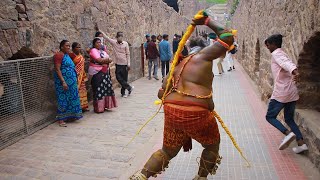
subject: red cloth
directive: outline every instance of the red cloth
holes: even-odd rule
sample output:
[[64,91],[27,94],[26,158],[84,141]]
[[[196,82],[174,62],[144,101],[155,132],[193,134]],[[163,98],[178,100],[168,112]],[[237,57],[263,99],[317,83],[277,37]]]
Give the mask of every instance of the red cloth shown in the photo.
[[170,103],[166,102],[164,106],[165,118],[164,132],[163,145],[170,148],[175,148],[183,146],[184,151],[189,151],[192,147],[192,143],[191,138],[195,140],[204,145],[210,145],[216,143],[220,141],[220,135],[217,123],[214,116],[208,109],[201,106],[194,104],[192,106],[193,102],[189,102],[171,101]]
[[210,108],[209,107],[207,104],[203,104],[189,101],[184,101],[170,100],[166,100],[165,99],[164,104],[168,103],[170,104],[174,104],[182,106],[198,106],[202,107],[206,109]]
[[101,113],[105,111],[105,109],[111,109],[117,107],[117,102],[115,98],[115,96],[106,96],[104,97],[100,100],[93,101],[94,111],[94,112],[99,113]]
[[75,59],[77,55],[76,54],[72,52],[73,53],[68,53],[68,54],[73,61]]
[[60,52],[58,53],[57,53],[53,56],[54,64],[61,64],[64,56],[64,54]]

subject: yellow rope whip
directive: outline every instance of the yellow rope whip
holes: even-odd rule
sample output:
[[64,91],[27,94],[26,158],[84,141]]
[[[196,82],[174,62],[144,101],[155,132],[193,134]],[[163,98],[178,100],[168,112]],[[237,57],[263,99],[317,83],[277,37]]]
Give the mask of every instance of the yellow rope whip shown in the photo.
[[220,116],[218,114],[216,111],[214,111],[212,112],[215,117],[216,117],[223,128],[228,135],[232,142],[234,146],[238,151],[243,159],[245,160],[247,164],[245,165],[248,167],[250,167],[250,163],[244,155],[241,149],[238,145],[236,141],[227,127]]

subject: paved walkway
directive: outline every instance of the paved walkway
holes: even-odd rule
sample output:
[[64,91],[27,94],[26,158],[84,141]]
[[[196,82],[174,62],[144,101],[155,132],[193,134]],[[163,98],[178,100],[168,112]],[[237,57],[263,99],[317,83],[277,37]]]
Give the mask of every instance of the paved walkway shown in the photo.
[[[156,98],[156,94],[161,82],[144,78],[132,83],[136,87],[132,96],[125,99],[119,97],[119,89],[116,90],[119,103],[119,108],[102,114],[86,113],[83,120],[69,124],[67,128],[60,128],[55,123],[5,149],[0,152],[0,179],[82,179],[127,179],[130,174],[142,168],[144,163],[152,152],[161,146],[163,123],[163,113],[159,114],[142,132],[131,144],[125,147],[138,128],[158,109],[153,103]],[[283,136],[272,128],[264,119],[266,107],[261,101],[238,64],[235,71],[220,76],[216,76],[214,80],[214,95],[217,112],[220,114],[252,164],[252,168],[247,168],[224,131],[220,129],[222,139],[220,152],[223,157],[222,163],[216,176],[209,176],[213,179],[320,179],[319,173],[303,155],[294,155],[290,149],[279,151],[277,147]],[[197,171],[197,164],[196,159],[203,149],[194,141],[194,149],[188,153],[180,152],[170,165],[168,170],[156,179],[192,179]]]

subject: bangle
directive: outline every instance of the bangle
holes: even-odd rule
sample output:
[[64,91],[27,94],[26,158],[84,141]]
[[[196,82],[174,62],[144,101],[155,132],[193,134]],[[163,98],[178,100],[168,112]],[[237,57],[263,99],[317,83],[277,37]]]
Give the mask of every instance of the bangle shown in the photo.
[[212,19],[209,17],[207,17],[204,24],[205,25],[207,26],[209,23],[209,21]]

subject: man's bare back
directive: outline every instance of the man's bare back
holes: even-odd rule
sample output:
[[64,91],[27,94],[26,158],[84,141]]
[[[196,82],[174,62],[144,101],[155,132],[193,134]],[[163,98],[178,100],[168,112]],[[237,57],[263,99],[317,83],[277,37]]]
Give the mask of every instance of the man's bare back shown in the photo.
[[[203,105],[207,106],[209,110],[214,110],[214,105],[212,97],[208,97],[212,92],[212,84],[213,78],[212,65],[213,60],[225,54],[226,48],[216,43],[209,46],[205,47],[198,52],[183,59],[175,68],[173,76],[175,82],[180,74],[182,67],[183,69],[180,79],[176,87],[179,91],[193,95],[198,96],[206,96],[209,98],[199,98],[191,96],[187,96],[176,91],[172,91],[164,100],[186,101],[203,104]],[[166,89],[167,79],[165,79],[161,89]],[[163,95],[163,92],[159,91],[158,96],[160,99]],[[190,57],[190,59],[186,64],[186,62]],[[229,40],[233,42],[233,39]],[[172,82],[170,88],[172,88]]]

